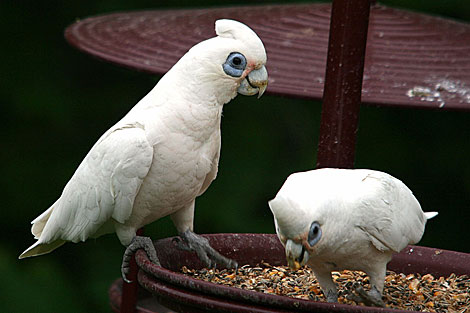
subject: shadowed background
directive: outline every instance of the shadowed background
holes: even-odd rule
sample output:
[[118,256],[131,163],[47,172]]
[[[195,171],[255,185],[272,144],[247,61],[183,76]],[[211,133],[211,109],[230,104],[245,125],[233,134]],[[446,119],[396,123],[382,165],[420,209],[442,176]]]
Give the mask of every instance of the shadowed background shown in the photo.
[[[123,249],[116,236],[111,235],[79,244],[68,244],[46,256],[18,261],[17,256],[34,241],[30,232],[30,221],[50,206],[60,195],[64,186],[88,151],[100,136],[117,121],[155,85],[159,77],[132,71],[101,62],[70,47],[63,37],[63,30],[77,19],[116,11],[167,8],[209,7],[219,5],[219,1],[107,1],[60,1],[1,1],[0,6],[0,55],[0,118],[1,210],[0,271],[2,275],[0,312],[109,312],[107,289],[113,280],[120,276],[120,265]],[[222,124],[222,150],[218,176],[206,193],[196,201],[195,231],[199,233],[246,232],[273,233],[274,227],[267,201],[273,198],[287,176],[293,172],[311,169],[315,163],[321,107],[319,102],[268,96],[260,98],[239,96],[224,108]],[[362,107],[355,167],[383,170],[404,181],[415,194],[425,211],[439,211],[439,216],[428,223],[421,245],[470,253],[467,237],[470,218],[470,113]],[[456,0],[444,1],[411,1],[390,0],[380,2],[393,7],[405,8],[470,22],[470,2]],[[146,227],[146,234],[155,239],[177,234],[168,217]],[[265,4],[269,1],[225,1],[224,4]],[[269,54],[267,68],[269,73]]]

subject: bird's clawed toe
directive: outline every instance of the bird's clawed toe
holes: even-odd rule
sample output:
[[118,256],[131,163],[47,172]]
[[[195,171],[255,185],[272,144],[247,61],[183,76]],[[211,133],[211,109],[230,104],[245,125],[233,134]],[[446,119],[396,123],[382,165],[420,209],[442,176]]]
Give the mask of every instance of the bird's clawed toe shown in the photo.
[[143,249],[146,253],[150,260],[155,264],[161,266],[154,246],[151,239],[149,237],[135,236],[129,245],[126,249],[124,253],[123,258],[121,269],[122,277],[125,282],[130,283],[131,281],[127,279],[130,269],[130,264],[133,256],[138,249]]
[[176,237],[172,239],[174,240],[173,241],[176,245],[178,249],[185,251],[192,251],[192,250],[185,241],[181,240],[181,238]]
[[325,295],[327,302],[332,303],[337,303],[338,301],[338,295],[336,291],[337,290],[328,290]]
[[385,304],[383,300],[382,301],[382,296],[380,292],[374,287],[368,292],[365,291],[362,286],[358,286],[355,290],[357,294],[352,294],[351,296],[351,300],[355,300],[354,301],[359,303],[363,303],[368,306],[383,307],[385,307]]
[[194,233],[194,232],[188,230],[180,234],[180,235],[183,240],[176,240],[178,248],[187,251],[195,251],[201,261],[206,267],[210,268],[214,268],[218,266],[228,268],[238,268],[238,263],[234,260],[225,257],[218,252],[210,246],[209,241],[205,238]]

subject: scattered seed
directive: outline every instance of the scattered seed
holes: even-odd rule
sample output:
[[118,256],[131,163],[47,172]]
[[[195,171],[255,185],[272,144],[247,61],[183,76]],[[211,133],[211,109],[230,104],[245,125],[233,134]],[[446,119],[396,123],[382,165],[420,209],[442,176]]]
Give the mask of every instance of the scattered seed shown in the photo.
[[[434,312],[451,312],[470,313],[470,278],[467,274],[459,276],[452,274],[446,278],[442,277],[436,278],[430,274],[425,275],[396,273],[387,270],[383,295],[384,302],[388,308],[407,310]],[[279,295],[314,301],[326,301],[311,268],[305,266],[298,270],[294,271],[284,266],[272,266],[264,261],[254,267],[247,265],[240,266],[237,272],[230,270],[205,269],[195,270],[182,266],[181,272],[194,278],[215,283],[253,291]],[[351,300],[350,296],[357,287],[362,285],[366,289],[370,288],[368,276],[363,272],[346,270],[339,272],[332,272],[332,276],[338,288],[338,303],[357,305],[364,305]]]

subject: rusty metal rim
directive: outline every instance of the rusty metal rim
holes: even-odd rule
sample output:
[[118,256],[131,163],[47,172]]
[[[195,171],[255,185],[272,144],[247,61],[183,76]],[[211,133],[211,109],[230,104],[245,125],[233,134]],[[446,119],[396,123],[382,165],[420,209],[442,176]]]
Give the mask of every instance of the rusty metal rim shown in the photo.
[[245,313],[255,312],[264,313],[287,312],[290,311],[272,309],[254,304],[246,303],[234,300],[226,299],[197,292],[193,290],[183,288],[158,280],[142,271],[139,271],[139,282],[145,289],[152,290],[152,293],[156,294],[161,303],[169,307],[174,307],[175,303],[179,306],[196,307],[202,309],[210,309],[213,311],[217,311]]

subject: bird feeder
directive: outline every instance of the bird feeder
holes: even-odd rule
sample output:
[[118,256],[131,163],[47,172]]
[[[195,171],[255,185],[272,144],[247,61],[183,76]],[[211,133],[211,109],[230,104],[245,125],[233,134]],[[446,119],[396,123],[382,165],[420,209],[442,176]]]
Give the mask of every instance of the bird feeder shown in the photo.
[[[72,45],[85,52],[106,61],[133,69],[162,75],[193,45],[202,40],[212,37],[214,21],[221,18],[236,19],[250,26],[263,41],[268,55],[269,85],[267,94],[319,100],[323,98],[323,104],[317,167],[353,167],[359,108],[359,104],[424,109],[470,111],[470,25],[378,5],[370,6],[369,0],[334,0],[333,5],[323,4],[278,5],[191,10],[142,11],[117,13],[87,18],[71,25],[65,30],[65,37]],[[171,238],[154,242],[163,267],[152,265],[142,251],[135,253],[139,269],[138,280],[143,289],[136,304],[137,285],[122,284],[121,280],[116,281],[109,290],[113,310],[124,312],[150,312],[160,310],[152,296],[173,309],[188,312],[199,312],[207,310],[238,312],[283,312],[295,310],[314,312],[352,311],[375,312],[388,310],[366,307],[358,307],[293,299],[218,286],[206,282],[196,281],[177,272],[182,265],[197,268],[202,266],[193,254],[174,249]],[[243,264],[257,264],[262,258],[274,265],[285,264],[284,252],[275,235],[251,234],[219,234],[207,236],[212,246],[223,254]],[[388,268],[405,273],[416,272],[443,276],[451,273],[470,274],[470,254],[413,246],[394,256]]]
[[[309,301],[251,291],[227,286],[223,286],[189,277],[180,272],[182,266],[195,269],[203,268],[203,265],[194,253],[178,250],[172,237],[154,241],[162,267],[152,264],[143,251],[137,251],[136,258],[139,268],[138,280],[145,291],[138,300],[136,312],[162,312],[153,310],[155,303],[152,299],[152,294],[162,304],[178,312],[200,312],[204,311],[223,312],[358,312],[411,312],[388,309]],[[241,264],[247,264],[254,266],[262,260],[274,266],[286,265],[285,252],[283,247],[275,234],[214,234],[205,236],[209,241],[212,247]],[[388,264],[388,268],[394,271],[406,274],[412,273],[431,274],[435,276],[447,276],[453,273],[458,275],[470,273],[470,254],[417,246],[409,246],[393,257],[392,261]],[[111,287],[110,292],[111,307],[118,313],[121,304],[122,282],[119,278]]]

